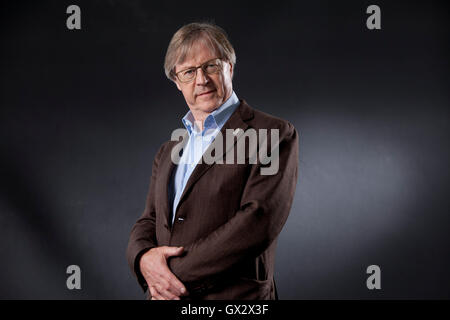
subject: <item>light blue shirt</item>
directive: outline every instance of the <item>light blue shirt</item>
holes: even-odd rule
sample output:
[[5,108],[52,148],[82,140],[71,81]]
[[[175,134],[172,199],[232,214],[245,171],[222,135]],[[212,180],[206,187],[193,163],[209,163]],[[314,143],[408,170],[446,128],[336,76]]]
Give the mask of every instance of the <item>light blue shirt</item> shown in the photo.
[[176,210],[182,194],[188,180],[205,151],[234,111],[239,105],[239,100],[237,96],[233,91],[232,95],[218,108],[208,115],[204,121],[203,127],[203,131],[200,132],[199,127],[195,124],[195,120],[190,110],[182,119],[183,124],[187,129],[189,136],[179,163],[176,168],[174,177],[169,187],[169,201],[173,201],[171,222],[174,222]]

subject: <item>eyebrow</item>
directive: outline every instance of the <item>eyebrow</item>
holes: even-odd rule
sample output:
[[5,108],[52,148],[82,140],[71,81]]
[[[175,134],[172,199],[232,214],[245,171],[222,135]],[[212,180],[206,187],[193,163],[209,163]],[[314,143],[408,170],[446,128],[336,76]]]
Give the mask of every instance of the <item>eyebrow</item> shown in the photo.
[[[197,67],[195,66],[185,66],[187,67],[180,66],[180,71],[186,70],[192,68]],[[214,58],[207,60],[200,64],[199,66],[204,64],[210,61],[217,59],[218,58]]]

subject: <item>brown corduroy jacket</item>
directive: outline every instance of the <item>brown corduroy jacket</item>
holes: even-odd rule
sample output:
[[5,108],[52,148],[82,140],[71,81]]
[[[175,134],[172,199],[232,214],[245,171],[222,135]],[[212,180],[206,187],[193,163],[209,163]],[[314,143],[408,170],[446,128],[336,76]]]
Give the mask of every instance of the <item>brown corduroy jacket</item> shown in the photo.
[[[177,208],[173,225],[170,218],[172,204],[169,204],[168,187],[176,166],[171,159],[172,148],[181,143],[177,141],[169,141],[163,144],[154,159],[151,179],[144,212],[132,228],[127,250],[128,263],[142,288],[146,291],[147,285],[139,269],[139,259],[147,250],[159,246],[182,246],[186,249],[181,257],[173,257],[168,260],[168,265],[171,270],[185,285],[189,293],[188,299],[276,299],[277,295],[274,279],[274,265],[276,241],[289,214],[295,191],[298,173],[298,134],[293,125],[286,121],[251,108],[245,101],[241,100],[239,105],[221,129],[224,142],[223,154],[212,155],[220,157],[230,150],[225,147],[226,129],[240,129],[244,131],[251,129],[268,129],[269,151],[278,146],[279,156],[278,173],[271,175],[261,175],[261,168],[271,166],[260,162],[251,164],[247,154],[245,164],[208,163],[204,161],[196,166],[186,185]],[[279,129],[279,145],[271,144],[270,129]],[[236,140],[244,138],[243,134],[237,136],[234,142],[236,147]]]

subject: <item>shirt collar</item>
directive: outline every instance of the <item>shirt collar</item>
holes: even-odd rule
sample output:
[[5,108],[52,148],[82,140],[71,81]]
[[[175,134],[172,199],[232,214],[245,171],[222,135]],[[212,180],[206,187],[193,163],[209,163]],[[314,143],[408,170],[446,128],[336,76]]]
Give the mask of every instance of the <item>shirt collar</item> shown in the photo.
[[[233,90],[232,95],[218,108],[211,113],[206,118],[204,122],[204,131],[210,129],[214,129],[218,128],[220,130],[229,118],[239,104],[239,100],[237,96]],[[182,119],[183,124],[186,128],[190,134],[193,132],[195,120],[191,111],[188,111]]]

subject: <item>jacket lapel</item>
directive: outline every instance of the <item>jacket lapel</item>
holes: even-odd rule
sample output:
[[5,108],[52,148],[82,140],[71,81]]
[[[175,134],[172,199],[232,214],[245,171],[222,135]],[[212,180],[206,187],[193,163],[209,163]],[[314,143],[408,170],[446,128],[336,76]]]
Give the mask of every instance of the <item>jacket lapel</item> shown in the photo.
[[176,166],[171,159],[171,154],[173,147],[179,142],[175,141],[170,141],[168,146],[161,160],[160,168],[159,173],[161,174],[162,180],[158,187],[157,199],[161,199],[161,207],[162,213],[166,218],[168,223],[169,212],[169,208],[169,197],[168,188],[173,171]]
[[[168,187],[173,174],[173,170],[177,167],[171,160],[171,154],[174,147],[180,143],[177,141],[171,141],[164,156],[161,160],[161,174],[163,178],[159,195],[166,201],[162,201],[162,210],[168,221],[169,225],[171,224],[169,220],[171,208],[169,201]],[[215,155],[215,158],[221,158],[228,150],[225,149],[226,145],[225,141],[226,133],[225,135],[227,129],[242,129],[243,132],[248,128],[248,124],[244,121],[253,118],[253,111],[244,100],[241,100],[239,107],[235,110],[228,120],[221,129],[222,138],[224,139],[223,145],[224,147],[222,153]],[[185,198],[190,190],[195,184],[215,163],[208,164],[203,161],[197,164],[194,170],[189,178],[181,196],[177,209]],[[240,136],[234,140],[232,147],[236,144]],[[205,152],[210,151],[213,147],[212,143]]]

